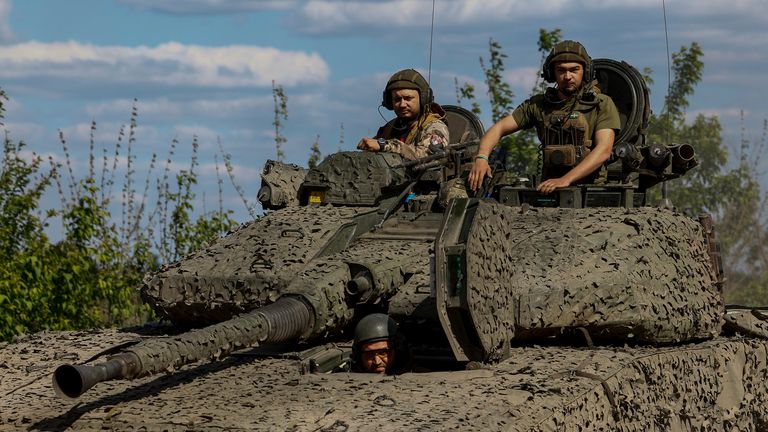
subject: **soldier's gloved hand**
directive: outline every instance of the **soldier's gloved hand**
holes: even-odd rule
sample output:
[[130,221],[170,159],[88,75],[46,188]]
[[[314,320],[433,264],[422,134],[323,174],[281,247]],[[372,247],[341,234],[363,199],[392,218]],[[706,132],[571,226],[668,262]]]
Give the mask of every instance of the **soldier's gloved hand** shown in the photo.
[[472,191],[476,191],[482,184],[483,180],[485,176],[492,176],[492,171],[487,160],[482,158],[476,158],[473,164],[472,168],[468,177],[469,187]]

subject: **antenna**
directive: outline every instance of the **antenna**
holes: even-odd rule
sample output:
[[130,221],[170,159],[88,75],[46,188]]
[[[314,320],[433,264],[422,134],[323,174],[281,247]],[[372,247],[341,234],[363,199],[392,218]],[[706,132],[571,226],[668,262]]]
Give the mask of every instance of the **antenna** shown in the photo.
[[[669,97],[671,90],[671,72],[670,55],[668,29],[665,0],[662,0],[666,48],[667,65],[668,79],[667,98]],[[671,206],[671,203],[668,198],[668,188],[667,181],[663,181],[661,186],[662,200],[665,206]],[[665,134],[666,144],[670,145],[670,131],[668,125],[665,129]],[[669,120],[669,108],[667,103],[665,102],[665,115]]]
[[429,56],[428,74],[427,81],[430,86],[431,84],[431,74],[432,56],[433,36],[434,28],[435,6],[435,1],[437,0],[432,0],[432,5],[431,26],[430,33]]
[[[668,30],[665,0],[662,0],[663,13],[664,21],[665,39],[666,45],[666,52],[668,79],[667,98],[671,91],[671,73],[670,54],[669,43]],[[667,142],[665,143],[668,145],[670,144],[669,129],[666,129],[665,133]],[[668,116],[669,114],[668,107],[665,102],[665,115]]]

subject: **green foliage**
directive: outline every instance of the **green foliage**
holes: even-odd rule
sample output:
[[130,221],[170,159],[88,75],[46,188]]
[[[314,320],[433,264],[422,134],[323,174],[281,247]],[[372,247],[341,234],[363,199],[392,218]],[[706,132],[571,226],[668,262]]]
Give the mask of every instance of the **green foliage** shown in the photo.
[[540,64],[537,73],[537,80],[532,90],[532,94],[537,94],[542,93],[547,89],[548,84],[538,72],[542,70],[547,56],[554,46],[562,40],[562,33],[560,27],[549,31],[543,28],[539,28],[539,38],[537,42],[538,50],[540,54]]
[[682,47],[679,52],[672,54],[673,65],[672,70],[675,78],[670,86],[668,94],[666,97],[666,112],[672,121],[681,121],[686,109],[689,105],[688,98],[693,94],[695,86],[700,82],[702,75],[704,64],[701,59],[703,52],[697,42],[693,42],[689,47]]
[[479,105],[475,99],[475,87],[471,84],[467,82],[460,86],[456,77],[454,80],[455,81],[457,100],[457,105],[462,106],[462,101],[466,100],[471,102],[471,106],[470,111],[479,117],[481,114],[481,109]]
[[319,141],[320,137],[319,134],[316,137],[316,138],[311,147],[311,151],[310,156],[308,162],[308,168],[315,168],[321,159],[322,155],[319,148]]
[[491,110],[492,114],[492,121],[496,123],[509,113],[512,106],[514,95],[508,83],[504,82],[503,75],[505,69],[504,60],[508,56],[501,51],[501,45],[496,41],[491,38],[489,41],[489,52],[488,67],[486,67],[486,61],[481,56],[479,60],[481,67],[485,75],[485,82],[488,89],[487,93],[490,99]]
[[287,140],[282,133],[283,121],[287,120],[288,116],[287,105],[287,96],[284,91],[282,85],[276,85],[274,79],[272,82],[272,88],[274,104],[274,119],[272,124],[275,128],[275,139],[277,160],[282,161],[285,155],[282,146]]
[[[193,156],[191,168],[175,175],[177,189],[171,192],[168,184],[171,155],[168,160],[163,180],[158,179],[158,204],[154,210],[148,211],[144,202],[150,183],[148,175],[141,201],[135,190],[135,157],[132,150],[135,140],[137,111],[134,107],[128,132],[127,163],[121,194],[122,219],[119,226],[110,211],[110,197],[123,136],[121,129],[110,170],[105,148],[98,179],[93,134],[97,126],[92,123],[88,173],[77,180],[63,132],[60,137],[66,159],[63,164],[51,162],[50,170],[44,170],[40,156],[23,157],[25,144],[5,140],[0,178],[0,318],[0,340],[7,340],[20,333],[46,329],[59,330],[108,325],[140,323],[150,315],[149,308],[140,304],[136,289],[145,274],[158,266],[157,252],[167,262],[199,248],[236,224],[223,209],[210,215],[203,214],[192,223],[194,193],[191,188],[197,183],[197,139],[193,141]],[[41,196],[53,181],[61,195],[61,208],[41,213]],[[63,239],[53,244],[43,230],[52,217],[61,218]],[[65,180],[60,174],[63,170],[69,175]],[[150,164],[150,173],[155,163],[154,155]],[[160,225],[159,241],[154,235]],[[174,140],[170,154],[176,149]]]

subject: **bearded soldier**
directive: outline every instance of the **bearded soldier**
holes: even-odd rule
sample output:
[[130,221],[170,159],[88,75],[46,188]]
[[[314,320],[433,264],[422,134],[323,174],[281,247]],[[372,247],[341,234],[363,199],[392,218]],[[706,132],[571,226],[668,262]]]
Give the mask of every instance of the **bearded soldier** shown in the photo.
[[511,115],[505,117],[491,127],[482,138],[469,178],[469,187],[475,191],[482,183],[484,177],[491,174],[488,158],[492,149],[502,137],[520,130],[535,127],[542,146],[543,170],[543,182],[537,186],[537,190],[547,195],[556,189],[580,183],[599,183],[605,176],[603,165],[610,157],[616,133],[620,130],[620,119],[614,103],[607,95],[601,94],[596,84],[592,61],[586,50],[578,41],[566,40],[555,45],[544,62],[542,76],[547,82],[556,83],[556,87],[549,87],[544,94],[535,95],[516,108]]
[[395,73],[389,80],[383,92],[382,106],[395,111],[396,117],[378,130],[374,138],[363,137],[357,145],[358,149],[370,151],[381,151],[397,153],[408,159],[420,158],[431,154],[448,144],[449,140],[448,126],[443,121],[445,113],[441,106],[433,102],[433,92],[429,85],[420,73],[413,69],[406,69]]

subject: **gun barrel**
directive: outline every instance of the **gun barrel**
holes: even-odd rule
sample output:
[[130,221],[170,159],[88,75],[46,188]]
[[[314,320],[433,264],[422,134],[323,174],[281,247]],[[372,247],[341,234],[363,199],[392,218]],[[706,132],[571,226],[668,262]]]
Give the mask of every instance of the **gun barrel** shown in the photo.
[[223,322],[168,338],[149,339],[127,349],[122,353],[109,358],[106,362],[91,366],[85,365],[63,365],[58,367],[53,375],[53,385],[57,395],[72,398],[76,398],[99,382],[117,379],[131,379],[160,372],[209,358],[218,358],[228,355],[232,350],[260,344],[284,342],[297,339],[312,329],[315,319],[312,309],[304,300],[291,296],[280,297],[275,303]]
[[675,171],[683,173],[697,165],[697,161],[695,159],[695,149],[689,144],[681,144],[672,148],[672,164]]
[[[419,170],[428,169],[435,166],[439,166],[442,162],[441,161],[449,159],[452,152],[465,151],[471,148],[471,147],[479,144],[479,140],[472,140],[461,143],[451,144],[443,148],[440,152],[416,159],[403,162],[403,163],[394,167],[395,168],[411,168],[417,171]],[[433,164],[427,165],[428,162],[436,162]]]

